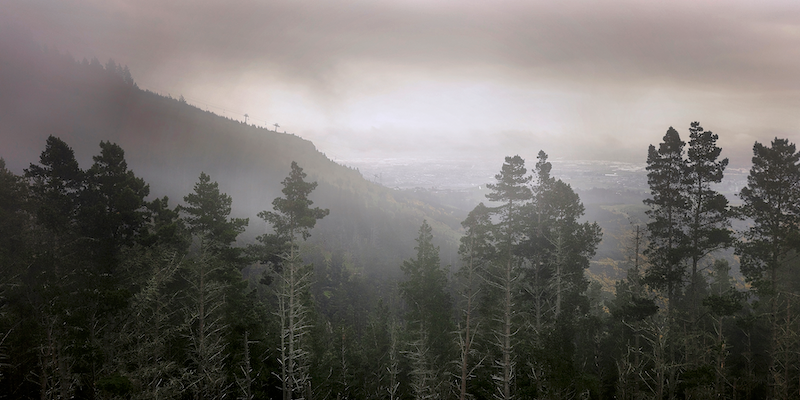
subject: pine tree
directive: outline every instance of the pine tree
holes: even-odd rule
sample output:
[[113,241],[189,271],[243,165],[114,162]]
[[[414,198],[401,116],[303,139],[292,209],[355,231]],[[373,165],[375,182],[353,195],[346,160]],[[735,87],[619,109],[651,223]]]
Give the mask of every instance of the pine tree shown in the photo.
[[36,295],[26,297],[26,308],[38,325],[36,333],[40,338],[36,346],[39,363],[37,370],[39,388],[42,398],[71,397],[79,387],[79,376],[75,372],[77,346],[67,346],[74,341],[84,344],[77,335],[73,320],[68,320],[69,310],[78,305],[75,297],[68,295],[81,289],[76,285],[79,275],[77,270],[84,264],[84,253],[80,248],[88,243],[80,233],[78,216],[80,209],[79,197],[84,187],[84,172],[79,167],[72,149],[61,139],[49,136],[40,158],[40,165],[31,164],[24,172],[30,183],[31,195],[37,226],[34,245],[38,250],[35,259],[24,278],[26,285],[25,291]]
[[242,279],[240,270],[244,261],[241,250],[231,245],[248,224],[248,219],[230,218],[232,200],[230,196],[219,191],[218,182],[211,182],[209,175],[201,173],[199,180],[194,186],[194,192],[183,197],[186,204],[178,209],[185,215],[184,223],[194,238],[195,248],[191,257],[184,262],[183,276],[188,288],[186,293],[185,324],[190,339],[189,357],[192,362],[186,381],[196,398],[213,398],[221,395],[232,379],[228,376],[233,372],[226,371],[232,351],[226,348],[239,341],[233,334],[235,325],[243,323],[239,317],[243,307],[247,306],[244,300],[243,290],[246,284]]
[[280,332],[281,345],[280,350],[281,380],[284,400],[292,399],[296,394],[302,396],[310,389],[310,378],[308,373],[306,339],[312,324],[308,314],[310,306],[308,296],[312,272],[308,265],[303,264],[299,251],[299,239],[306,240],[310,235],[310,231],[315,225],[317,220],[329,215],[329,209],[311,208],[313,202],[308,197],[317,186],[317,182],[305,182],[306,175],[296,162],[292,162],[290,175],[282,181],[284,197],[277,197],[272,203],[275,211],[262,211],[258,216],[273,225],[274,234],[258,237],[263,244],[278,244],[277,249],[289,248],[281,256],[279,267],[280,277],[278,284],[278,308],[277,314],[281,325]]
[[641,251],[645,248],[644,233],[640,229],[639,225],[634,225],[623,237],[623,250],[628,267],[626,278],[616,283],[614,300],[609,306],[610,312],[619,325],[611,329],[618,329],[622,334],[615,338],[620,345],[620,350],[624,355],[615,360],[618,372],[617,392],[620,398],[627,399],[637,399],[645,381],[644,377],[648,374],[642,348],[642,333],[645,326],[645,321],[659,311],[651,292],[643,283],[642,272],[646,267],[646,260],[642,256]]
[[230,246],[239,234],[243,232],[248,223],[248,219],[234,218],[228,219],[231,212],[232,198],[228,195],[220,192],[218,182],[212,182],[207,174],[201,173],[199,180],[194,186],[194,192],[185,196],[184,201],[188,204],[178,209],[186,215],[184,219],[189,232],[197,238],[199,247],[208,249],[211,253],[220,255],[230,260],[232,256],[238,255],[238,251],[233,251]]
[[101,154],[93,157],[94,163],[86,173],[88,187],[81,199],[85,204],[81,219],[89,223],[87,235],[101,242],[101,257],[112,263],[121,246],[133,244],[135,238],[142,234],[149,216],[145,200],[149,193],[149,187],[142,178],[137,178],[132,171],[128,170],[123,151],[118,145],[108,142],[100,142]]
[[477,310],[481,293],[480,289],[486,266],[494,257],[492,229],[490,210],[481,202],[469,214],[462,224],[466,231],[461,240],[459,251],[462,261],[462,266],[457,275],[459,285],[461,318],[458,327],[459,360],[457,361],[460,367],[459,390],[459,400],[465,400],[468,395],[468,382],[473,376],[474,370],[481,365],[482,360],[475,360],[477,353],[474,344],[480,322]]
[[35,325],[29,308],[31,304],[28,290],[35,288],[35,282],[27,281],[26,270],[30,269],[33,254],[35,250],[33,238],[33,220],[29,210],[30,190],[23,177],[15,174],[6,168],[4,159],[0,158],[0,264],[3,272],[0,276],[0,393],[17,393],[34,395],[24,382],[26,374],[36,369],[34,354],[38,341],[36,329],[30,329]]
[[775,398],[788,398],[788,382],[783,378],[789,365],[778,361],[778,351],[781,346],[781,312],[788,309],[787,302],[791,297],[779,278],[796,255],[800,239],[800,158],[794,144],[785,139],[774,138],[769,148],[756,141],[753,150],[752,164],[746,187],[742,189],[739,195],[743,203],[738,210],[742,217],[752,221],[752,225],[743,233],[744,239],[737,244],[736,251],[740,258],[742,272],[755,288],[760,298],[769,299],[769,318],[771,327],[770,360],[770,395]]
[[520,350],[528,361],[527,365],[530,372],[527,384],[530,390],[556,397],[564,397],[574,390],[584,390],[576,377],[577,369],[575,359],[579,320],[588,314],[589,301],[586,295],[589,283],[584,274],[602,236],[600,228],[597,224],[578,222],[585,210],[578,196],[567,183],[550,175],[552,166],[546,153],[540,150],[534,172],[536,183],[533,189],[533,201],[525,205],[525,239],[519,252],[528,260],[523,266],[525,294],[521,299],[522,309],[530,312],[529,329],[523,329],[525,345]]
[[706,131],[696,122],[692,122],[690,130],[690,139],[687,154],[686,171],[684,175],[688,212],[684,223],[687,227],[687,256],[691,262],[689,299],[692,319],[696,319],[699,313],[700,291],[705,285],[705,281],[699,274],[701,260],[712,252],[732,245],[733,239],[730,228],[730,214],[728,208],[728,202],[725,196],[713,189],[712,185],[719,184],[722,180],[724,171],[728,163],[728,158],[718,159],[722,149],[715,145],[719,135]]
[[58,235],[63,235],[75,238],[74,231],[76,227],[79,208],[78,198],[84,184],[84,172],[80,168],[74,155],[74,151],[62,140],[53,136],[48,136],[45,149],[40,156],[40,165],[31,164],[29,168],[25,170],[25,177],[31,180],[31,193],[35,200],[37,221],[46,229]]
[[549,217],[548,210],[553,205],[549,205],[549,194],[557,181],[551,176],[552,164],[547,161],[548,156],[540,150],[534,169],[536,180],[532,190],[533,196],[533,201],[527,204],[524,210],[526,219],[527,241],[523,246],[528,262],[525,269],[526,274],[524,284],[525,290],[529,299],[532,316],[533,336],[534,340],[539,340],[540,335],[543,331],[550,307],[550,288],[549,282],[553,274],[549,260],[554,237],[546,235]]
[[115,361],[120,364],[118,368],[135,383],[134,392],[131,397],[135,399],[162,398],[178,398],[183,386],[181,379],[187,372],[182,357],[185,351],[174,344],[183,342],[185,316],[180,314],[179,297],[174,288],[179,279],[178,272],[180,268],[182,255],[167,247],[152,246],[127,255],[123,262],[123,267],[138,270],[149,269],[141,285],[141,289],[132,297],[129,309],[130,315],[121,329],[120,339],[127,350]]
[[492,214],[497,216],[499,220],[494,235],[497,242],[497,253],[496,268],[488,279],[489,285],[499,292],[501,305],[496,316],[494,335],[497,341],[496,345],[502,355],[493,363],[500,371],[500,375],[494,375],[497,386],[497,396],[505,400],[513,398],[512,383],[515,364],[512,341],[516,331],[512,322],[515,305],[515,293],[518,283],[520,260],[517,254],[517,247],[523,236],[523,220],[522,206],[532,198],[532,191],[527,185],[532,179],[527,173],[523,160],[519,155],[512,157],[506,157],[500,173],[495,176],[496,183],[486,185],[492,191],[486,196],[490,201],[502,203],[497,207],[492,209]]
[[718,260],[713,263],[711,275],[712,279],[709,296],[703,299],[703,304],[709,311],[713,320],[713,342],[714,388],[714,396],[721,398],[729,396],[728,369],[726,361],[730,353],[730,345],[725,334],[726,320],[742,309],[742,303],[744,299],[744,293],[740,292],[734,287],[730,274],[730,267],[726,260]]
[[407,278],[400,286],[400,291],[407,307],[406,322],[412,338],[409,354],[413,367],[414,384],[413,389],[417,398],[431,398],[440,393],[444,381],[445,369],[450,359],[452,345],[451,336],[453,329],[451,320],[452,304],[447,288],[447,273],[440,265],[439,248],[433,245],[432,228],[423,220],[416,243],[417,257],[403,262],[401,267]]
[[670,316],[684,281],[683,254],[683,245],[686,241],[682,223],[685,220],[687,201],[683,186],[686,163],[683,157],[685,142],[681,141],[678,132],[670,126],[657,151],[654,145],[649,146],[647,161],[648,181],[652,196],[643,202],[651,208],[646,212],[650,219],[647,225],[649,237],[649,245],[645,253],[650,261],[650,267],[646,273],[646,280],[652,287],[665,290],[668,301],[668,312]]

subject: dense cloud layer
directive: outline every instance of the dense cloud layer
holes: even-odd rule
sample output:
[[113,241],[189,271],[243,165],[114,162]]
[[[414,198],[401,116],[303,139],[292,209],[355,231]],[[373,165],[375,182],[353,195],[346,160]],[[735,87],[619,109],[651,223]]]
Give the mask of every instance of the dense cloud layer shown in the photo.
[[1,6],[7,19],[29,28],[39,40],[80,57],[112,58],[129,66],[141,87],[182,95],[202,107],[217,107],[236,118],[247,112],[256,123],[281,125],[316,142],[321,149],[344,155],[379,151],[386,154],[448,148],[467,156],[481,151],[502,154],[521,152],[531,159],[540,147],[555,157],[644,160],[647,144],[658,142],[670,124],[684,132],[693,119],[721,135],[721,144],[734,161],[746,162],[753,140],[768,141],[777,134],[795,140],[800,124],[800,79],[800,7],[794,2],[756,2],[528,1],[352,1],[318,2],[236,0],[227,2],[34,0],[10,2]]

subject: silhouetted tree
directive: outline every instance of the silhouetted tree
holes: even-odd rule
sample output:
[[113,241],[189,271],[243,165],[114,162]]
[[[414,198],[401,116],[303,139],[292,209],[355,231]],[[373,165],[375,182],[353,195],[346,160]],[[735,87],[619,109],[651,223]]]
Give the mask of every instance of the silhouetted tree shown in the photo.
[[191,258],[184,263],[183,276],[188,286],[184,311],[185,322],[190,338],[188,358],[192,361],[185,382],[197,399],[221,397],[231,379],[225,370],[231,357],[231,351],[225,348],[237,339],[233,337],[234,325],[240,323],[238,316],[244,304],[242,292],[245,284],[241,278],[240,268],[243,261],[240,249],[231,246],[248,223],[248,219],[230,218],[232,200],[230,196],[220,192],[217,182],[211,182],[209,175],[201,173],[199,180],[194,186],[194,191],[184,197],[186,205],[179,208],[185,214],[184,221],[188,231],[194,236],[195,249]]
[[488,281],[499,294],[499,308],[494,316],[494,335],[497,341],[496,345],[500,353],[500,358],[493,361],[494,366],[501,371],[496,376],[497,394],[503,399],[511,399],[513,395],[512,390],[512,383],[515,363],[513,351],[513,338],[517,330],[513,327],[514,305],[514,296],[518,283],[520,260],[515,252],[523,234],[523,221],[522,206],[531,199],[532,193],[527,185],[531,180],[524,165],[524,161],[519,155],[512,157],[506,157],[500,173],[495,176],[496,183],[487,184],[487,188],[492,191],[485,196],[491,201],[501,203],[491,211],[498,219],[494,234],[497,248],[497,258]]
[[307,360],[306,337],[311,327],[311,321],[308,315],[310,306],[308,296],[311,279],[312,270],[301,261],[299,250],[300,239],[305,240],[310,236],[310,231],[315,225],[317,220],[329,215],[329,209],[311,208],[313,202],[308,197],[317,186],[317,182],[305,182],[306,175],[296,162],[292,162],[290,175],[282,181],[284,197],[278,197],[272,201],[274,211],[262,211],[258,216],[270,223],[274,230],[274,234],[262,236],[260,241],[271,243],[285,243],[289,251],[281,255],[280,276],[278,284],[278,308],[277,315],[281,323],[280,333],[281,345],[280,350],[281,380],[284,399],[291,399],[296,394],[302,397],[310,388]]
[[645,253],[649,259],[650,267],[646,273],[646,280],[652,287],[664,290],[668,301],[668,312],[671,316],[678,295],[683,285],[684,272],[683,263],[685,250],[682,245],[686,240],[683,225],[688,201],[683,186],[686,163],[684,159],[684,148],[685,142],[681,141],[678,132],[670,126],[657,150],[652,144],[648,150],[647,164],[648,180],[652,196],[643,202],[650,207],[646,213],[651,220],[646,224],[649,238],[649,245]]
[[783,285],[779,277],[798,255],[797,251],[800,240],[800,155],[796,151],[795,145],[787,140],[775,138],[769,148],[756,141],[753,150],[752,166],[749,173],[747,186],[740,191],[740,197],[743,203],[739,210],[742,216],[752,221],[752,225],[743,234],[743,240],[738,243],[737,252],[740,256],[742,273],[754,286],[759,297],[769,301],[769,318],[771,327],[770,362],[770,395],[775,398],[788,398],[790,382],[785,379],[790,363],[780,356],[788,352],[778,350],[783,346],[780,330],[784,327],[788,329],[795,329],[790,325],[781,323],[781,311],[789,312],[788,302],[792,300],[794,294]]
[[480,289],[487,265],[494,257],[494,252],[490,209],[480,202],[469,214],[462,224],[466,231],[461,240],[459,251],[462,262],[462,266],[456,275],[458,280],[459,293],[461,297],[459,307],[460,311],[458,329],[459,358],[458,363],[460,367],[459,388],[459,400],[465,400],[468,395],[468,381],[473,378],[475,369],[479,367],[483,360],[475,360],[480,356],[474,346],[476,334],[480,325],[480,317],[477,312],[480,298]]
[[700,292],[705,285],[704,278],[699,275],[700,261],[711,252],[731,246],[733,242],[727,198],[711,186],[721,182],[728,159],[718,159],[722,149],[715,144],[719,136],[710,131],[706,131],[696,122],[692,122],[690,130],[690,139],[684,178],[688,210],[686,222],[687,242],[685,246],[691,262],[689,290],[691,313],[692,318],[697,319],[699,312]]
[[433,245],[432,228],[423,220],[416,243],[417,257],[403,262],[401,268],[408,279],[400,284],[400,292],[406,304],[406,325],[412,338],[410,349],[408,355],[412,362],[413,390],[416,398],[425,398],[441,396],[446,386],[446,373],[452,352],[452,333],[454,329],[452,322],[452,303],[447,288],[447,272],[440,266],[439,249]]

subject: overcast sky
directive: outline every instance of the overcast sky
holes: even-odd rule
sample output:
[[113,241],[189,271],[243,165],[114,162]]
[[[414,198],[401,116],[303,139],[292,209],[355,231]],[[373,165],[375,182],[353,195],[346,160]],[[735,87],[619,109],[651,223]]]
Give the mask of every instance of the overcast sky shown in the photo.
[[298,1],[233,0],[212,2],[192,0],[8,0],[0,4],[0,13],[31,30],[38,41],[81,58],[113,59],[128,66],[140,87],[187,98],[190,103],[241,120],[246,112],[257,125],[279,123],[281,128],[311,140],[332,158],[403,157],[415,154],[470,157],[499,157],[518,153],[532,160],[541,148],[554,159],[593,159],[644,162],[648,144],[658,144],[669,126],[675,126],[688,141],[688,126],[693,120],[720,135],[720,144],[733,165],[748,167],[753,141],[768,142],[777,135],[797,142],[800,130],[800,1],[516,1],[428,0]]

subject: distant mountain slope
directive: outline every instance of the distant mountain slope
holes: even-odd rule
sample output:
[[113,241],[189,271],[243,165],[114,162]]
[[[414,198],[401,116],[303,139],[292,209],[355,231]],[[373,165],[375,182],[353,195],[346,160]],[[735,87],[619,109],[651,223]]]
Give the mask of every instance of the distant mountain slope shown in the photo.
[[266,224],[255,216],[259,211],[272,208],[271,200],[280,195],[281,181],[289,173],[291,161],[296,161],[319,186],[313,195],[315,205],[331,209],[330,216],[320,222],[312,234],[312,243],[321,244],[322,253],[340,250],[348,254],[354,265],[369,274],[398,274],[400,261],[412,255],[417,229],[425,217],[433,226],[446,263],[454,263],[461,212],[428,203],[412,193],[394,191],[365,180],[358,171],[335,163],[318,151],[311,142],[294,135],[274,132],[215,115],[175,99],[141,90],[125,76],[121,67],[109,63],[104,67],[97,60],[77,62],[69,56],[42,49],[13,30],[0,29],[0,154],[12,170],[19,173],[31,163],[37,162],[48,134],[58,136],[74,148],[82,168],[88,168],[101,140],[116,142],[125,150],[129,166],[150,185],[152,196],[168,195],[174,207],[190,191],[202,170],[219,182],[221,190],[232,196],[235,216],[251,218],[246,241],[266,231]]

